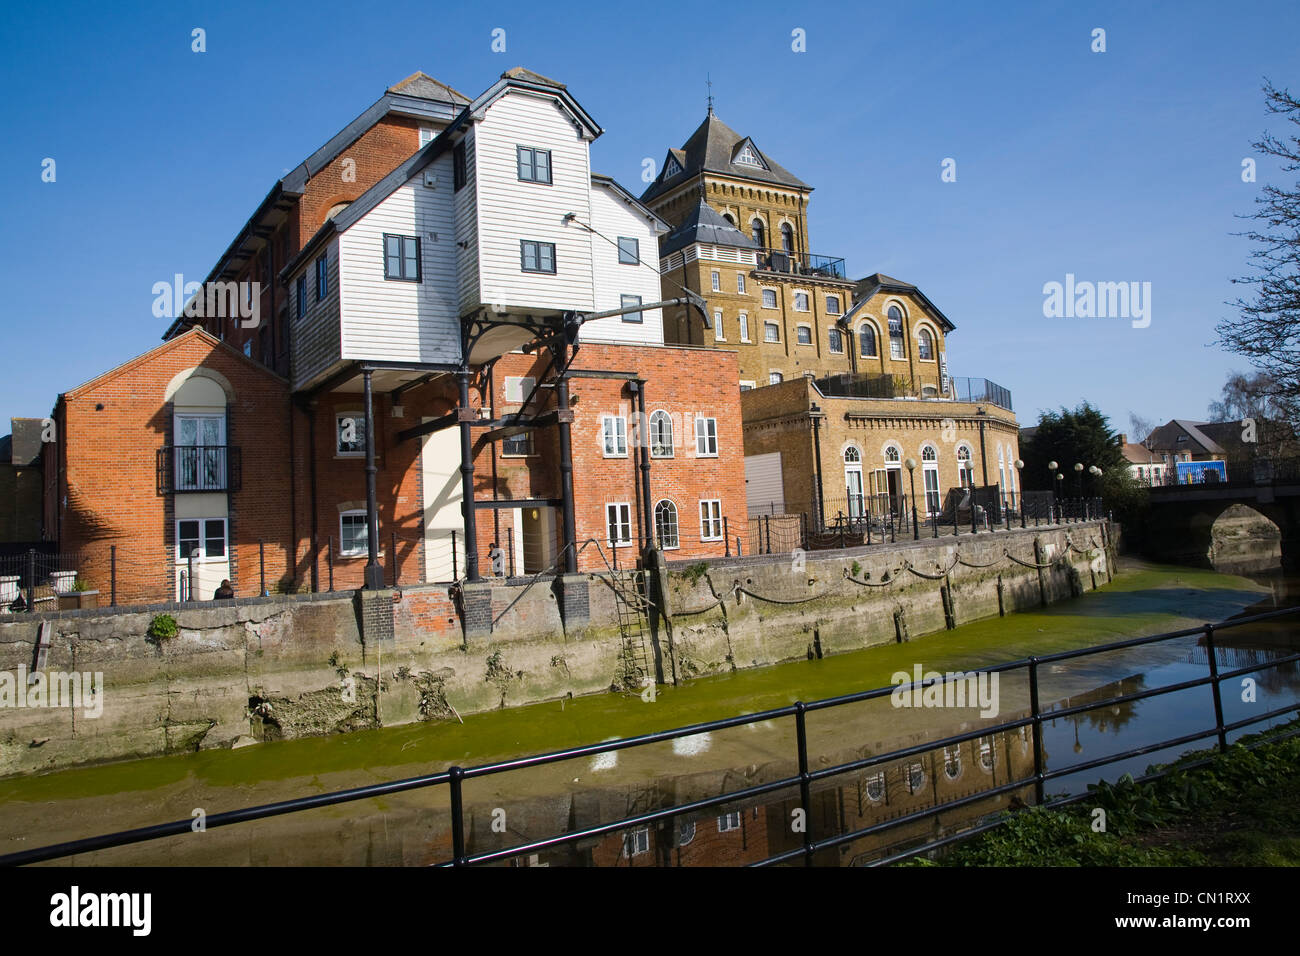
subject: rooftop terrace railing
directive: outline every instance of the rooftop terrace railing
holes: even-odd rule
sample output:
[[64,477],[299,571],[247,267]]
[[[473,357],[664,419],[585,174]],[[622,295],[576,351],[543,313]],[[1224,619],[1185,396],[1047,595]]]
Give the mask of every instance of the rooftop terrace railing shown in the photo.
[[951,392],[953,400],[977,403],[986,402],[1009,411],[1014,411],[1011,392],[1007,389],[990,380],[982,378],[954,377],[951,380]]
[[841,258],[773,249],[760,249],[757,254],[757,269],[791,275],[838,279],[847,279],[845,260]]
[[[812,770],[809,756],[807,714],[889,696],[900,689],[895,685],[673,729],[469,768],[453,766],[442,772],[209,815],[205,820],[208,829],[426,788],[449,787],[453,858],[440,865],[460,867],[505,861],[628,829],[797,787],[802,808],[812,807],[812,784],[828,778],[1024,727],[1032,728],[1033,774],[858,829],[819,839],[805,826],[799,847],[774,854],[752,865],[761,866],[798,862],[811,867],[817,854],[910,823],[914,823],[1003,794],[1032,789],[1035,804],[1056,807],[1089,797],[1087,791],[1046,801],[1045,787],[1050,781],[1214,737],[1221,752],[1228,748],[1228,734],[1300,711],[1295,702],[1240,720],[1225,723],[1220,685],[1263,670],[1300,661],[1300,652],[1226,671],[1220,670],[1215,649],[1215,635],[1243,626],[1300,615],[1300,608],[1291,608],[1199,627],[1007,662],[983,669],[977,673],[1027,672],[1030,706],[1028,715],[948,737]],[[703,799],[489,852],[468,852],[463,783],[469,780],[779,719],[794,721],[798,774]],[[1049,770],[1046,765],[1043,722],[1204,686],[1211,688],[1215,723],[1171,738]],[[1074,705],[1044,706],[1040,698],[1039,673],[1046,666],[1117,650],[1146,646],[1203,634],[1208,672],[1205,676]],[[26,850],[0,857],[0,865],[26,865],[193,832],[193,820],[186,819]],[[939,848],[999,825],[1004,816],[873,861],[872,865],[886,864]],[[921,682],[930,687],[970,675],[955,674]],[[1168,767],[1140,778],[1150,780],[1172,771]],[[1295,729],[1272,737],[1280,740],[1300,733]],[[1183,769],[1198,766],[1210,758],[1183,765]]]

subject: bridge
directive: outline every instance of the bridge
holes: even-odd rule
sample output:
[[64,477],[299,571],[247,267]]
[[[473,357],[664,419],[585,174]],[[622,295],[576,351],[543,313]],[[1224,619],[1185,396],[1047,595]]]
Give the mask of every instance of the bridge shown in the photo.
[[1211,480],[1197,483],[1156,485],[1150,489],[1150,508],[1143,533],[1144,551],[1154,559],[1231,571],[1255,571],[1277,567],[1279,556],[1283,569],[1300,570],[1300,458],[1277,459],[1259,458],[1227,462],[1227,481]]

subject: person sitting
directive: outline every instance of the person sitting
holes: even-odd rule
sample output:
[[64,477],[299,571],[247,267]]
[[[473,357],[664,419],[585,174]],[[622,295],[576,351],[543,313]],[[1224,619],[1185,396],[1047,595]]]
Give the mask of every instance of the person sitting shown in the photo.
[[224,579],[214,594],[214,600],[220,600],[233,599],[235,596],[231,583],[228,579]]

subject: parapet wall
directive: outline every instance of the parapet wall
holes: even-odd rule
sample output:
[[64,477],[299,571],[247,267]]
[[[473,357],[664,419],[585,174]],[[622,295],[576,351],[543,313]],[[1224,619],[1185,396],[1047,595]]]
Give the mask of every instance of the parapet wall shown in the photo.
[[[616,593],[608,575],[594,574],[470,585],[462,591],[432,584],[395,591],[323,594],[0,617],[0,776],[88,763],[395,725],[635,686],[624,658]],[[1006,531],[836,551],[721,559],[648,569],[651,611],[644,652],[653,676],[663,683],[909,639],[976,619],[1052,603],[1106,582],[1111,564],[1104,525],[1085,523],[1063,527]],[[101,698],[86,694],[77,706],[15,706],[18,697],[31,704],[32,687],[19,671],[33,672],[43,653],[46,673],[83,674]],[[180,628],[177,636],[156,640],[145,635],[158,614],[172,614]],[[44,622],[49,646],[38,648]]]

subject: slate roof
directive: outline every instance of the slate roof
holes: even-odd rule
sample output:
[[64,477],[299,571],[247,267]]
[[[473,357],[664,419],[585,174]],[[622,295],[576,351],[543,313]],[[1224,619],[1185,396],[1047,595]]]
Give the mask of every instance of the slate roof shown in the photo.
[[752,249],[758,248],[751,238],[745,235],[701,198],[696,207],[677,228],[660,240],[660,255],[665,256],[696,242]]
[[[642,202],[646,202],[703,172],[712,172],[745,179],[811,191],[811,187],[774,161],[749,138],[735,132],[710,111],[703,122],[688,139],[681,149],[669,151],[682,167],[681,171],[667,178],[667,163],[658,177],[641,196]],[[749,142],[767,168],[732,162],[743,142]]]
[[[1144,443],[1154,451],[1198,454],[1225,454],[1224,448],[1199,429],[1204,423],[1175,419],[1154,429]],[[1186,436],[1184,441],[1178,441],[1180,436]]]

